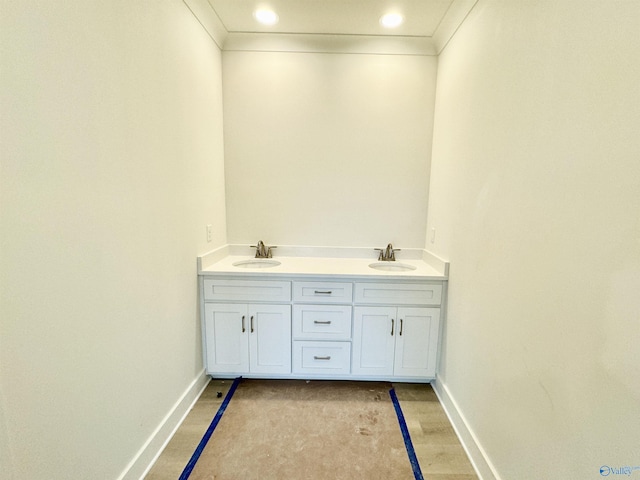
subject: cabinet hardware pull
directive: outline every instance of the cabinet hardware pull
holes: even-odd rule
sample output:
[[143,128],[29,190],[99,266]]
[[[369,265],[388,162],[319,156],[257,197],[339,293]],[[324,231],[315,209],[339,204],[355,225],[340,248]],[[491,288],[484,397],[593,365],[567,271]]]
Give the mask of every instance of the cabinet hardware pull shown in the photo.
[[400,328],[399,335],[402,336],[403,326],[403,319],[400,319]]
[[242,332],[243,334],[246,330],[245,325],[245,317],[243,314],[242,319]]
[[314,356],[314,360],[330,360],[331,358],[331,356]]
[[314,320],[314,324],[320,324],[327,325],[331,324],[331,321],[324,321]]
[[394,320],[392,317],[391,322],[391,336],[395,335],[394,334]]
[[253,319],[254,321],[254,316],[251,316],[250,319],[250,330],[252,334],[254,331],[254,326]]
[[314,294],[321,294],[328,295],[332,294],[332,291],[328,290],[330,291],[320,291],[316,290],[315,289]]

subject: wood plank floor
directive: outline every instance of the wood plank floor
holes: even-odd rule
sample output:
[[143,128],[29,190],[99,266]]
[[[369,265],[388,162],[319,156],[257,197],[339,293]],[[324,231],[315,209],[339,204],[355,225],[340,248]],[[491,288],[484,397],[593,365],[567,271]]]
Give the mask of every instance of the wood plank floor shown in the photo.
[[[430,384],[407,384],[399,383],[393,385],[402,408],[412,441],[425,480],[479,480],[472,467]],[[147,475],[144,480],[177,480],[200,441],[233,381],[212,379],[205,390]],[[217,392],[221,392],[222,396],[218,399]]]

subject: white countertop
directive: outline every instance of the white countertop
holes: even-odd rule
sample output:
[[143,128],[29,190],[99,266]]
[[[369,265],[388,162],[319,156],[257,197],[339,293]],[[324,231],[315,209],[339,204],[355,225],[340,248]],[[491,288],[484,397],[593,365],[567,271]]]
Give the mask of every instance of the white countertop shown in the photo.
[[404,264],[413,266],[416,270],[387,271],[370,268],[369,264],[378,263],[375,250],[371,248],[313,247],[303,247],[283,246],[273,250],[273,260],[280,262],[279,265],[267,268],[237,267],[234,263],[247,260],[253,260],[255,250],[246,245],[227,245],[198,258],[198,275],[224,274],[234,276],[339,276],[400,279],[421,279],[444,280],[448,278],[448,263],[421,249],[404,249],[396,253],[396,263],[388,261],[389,265]]

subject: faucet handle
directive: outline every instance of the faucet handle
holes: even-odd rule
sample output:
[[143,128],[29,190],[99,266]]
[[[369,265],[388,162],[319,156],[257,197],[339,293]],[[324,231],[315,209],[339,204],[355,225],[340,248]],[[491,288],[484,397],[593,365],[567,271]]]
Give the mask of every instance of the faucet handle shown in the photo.
[[266,253],[265,246],[262,240],[259,240],[257,244],[258,245],[251,245],[251,248],[256,248],[255,258],[264,258],[266,257]]
[[395,252],[402,250],[400,249],[394,249],[391,243],[389,243],[386,248],[377,248],[373,249],[380,252],[378,258],[379,261],[395,261]]
[[266,254],[267,258],[272,258],[272,249],[277,248],[277,246],[269,246],[268,248],[267,246],[267,250]]

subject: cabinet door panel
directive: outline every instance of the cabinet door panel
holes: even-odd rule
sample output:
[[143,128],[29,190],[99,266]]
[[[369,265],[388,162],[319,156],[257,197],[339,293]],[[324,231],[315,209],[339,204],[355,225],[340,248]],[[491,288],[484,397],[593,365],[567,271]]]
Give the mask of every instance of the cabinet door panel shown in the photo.
[[233,304],[205,304],[205,323],[207,371],[211,373],[238,373],[249,372],[249,355],[247,337],[248,330],[242,331],[243,315],[246,323],[246,306]]
[[249,305],[249,321],[250,369],[251,373],[291,373],[291,308],[287,305]]
[[394,368],[394,376],[420,376],[435,377],[435,372],[440,314],[440,308],[398,308],[399,329],[397,333]]
[[354,326],[353,351],[352,373],[359,375],[393,375],[394,344],[395,340],[395,331],[397,324],[395,316],[397,308],[391,307],[354,307]]

